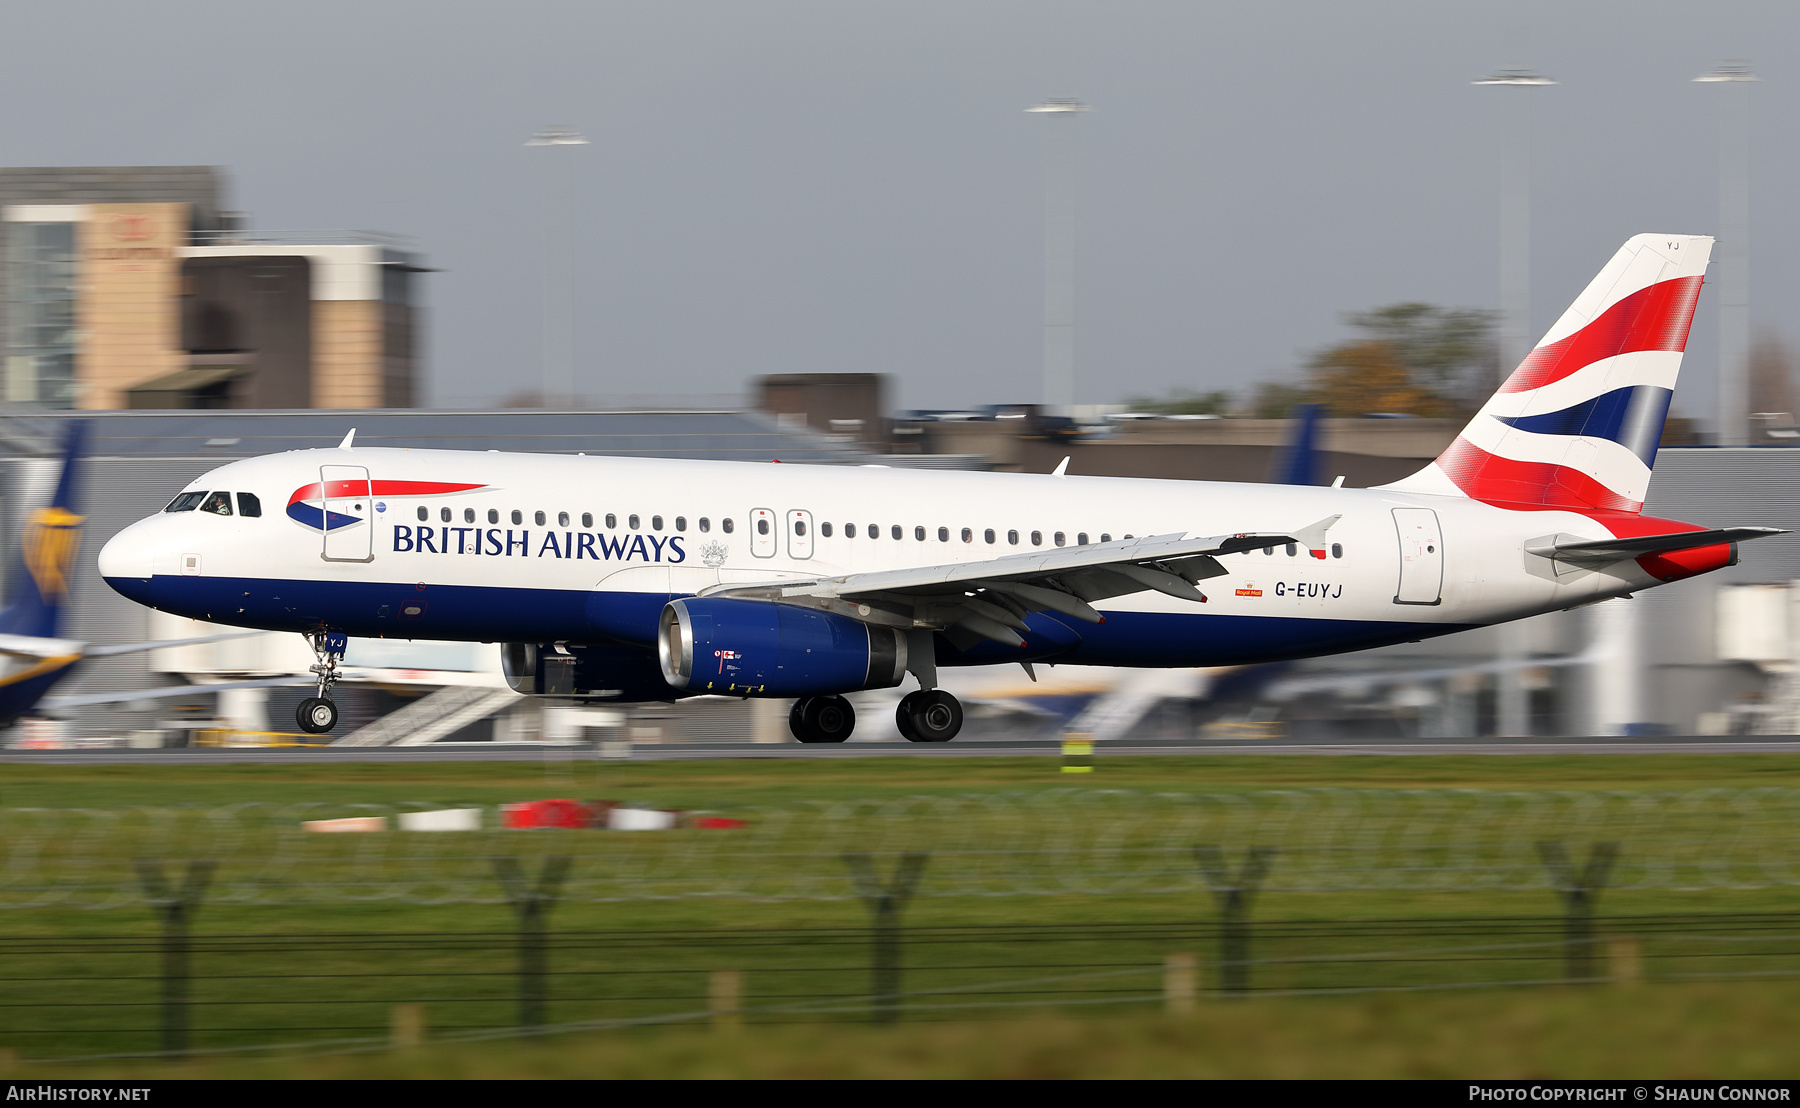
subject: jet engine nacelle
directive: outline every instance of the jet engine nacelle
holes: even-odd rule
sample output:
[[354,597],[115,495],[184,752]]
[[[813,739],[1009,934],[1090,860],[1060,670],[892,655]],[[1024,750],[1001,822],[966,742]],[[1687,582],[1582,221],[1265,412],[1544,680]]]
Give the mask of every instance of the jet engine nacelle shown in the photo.
[[778,697],[833,693],[898,685],[906,673],[906,638],[900,630],[870,626],[843,616],[775,602],[755,600],[691,598],[672,601],[664,607],[659,624],[658,653],[665,682],[689,693],[716,693]]

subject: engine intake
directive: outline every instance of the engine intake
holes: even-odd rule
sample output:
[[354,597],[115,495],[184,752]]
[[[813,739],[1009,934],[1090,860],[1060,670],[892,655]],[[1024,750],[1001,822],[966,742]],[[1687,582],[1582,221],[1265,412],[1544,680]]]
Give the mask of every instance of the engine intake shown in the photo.
[[665,605],[659,622],[658,653],[665,682],[686,691],[779,697],[808,695],[897,686],[906,674],[906,636],[896,629],[870,626],[847,617],[771,601],[686,598]]

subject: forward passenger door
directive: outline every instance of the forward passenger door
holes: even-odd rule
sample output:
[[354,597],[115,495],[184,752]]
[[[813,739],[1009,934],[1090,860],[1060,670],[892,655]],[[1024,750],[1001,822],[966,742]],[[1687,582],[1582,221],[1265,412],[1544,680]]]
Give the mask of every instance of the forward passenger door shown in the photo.
[[324,527],[322,556],[326,561],[372,562],[372,502],[369,471],[361,466],[325,465],[320,467],[320,488]]

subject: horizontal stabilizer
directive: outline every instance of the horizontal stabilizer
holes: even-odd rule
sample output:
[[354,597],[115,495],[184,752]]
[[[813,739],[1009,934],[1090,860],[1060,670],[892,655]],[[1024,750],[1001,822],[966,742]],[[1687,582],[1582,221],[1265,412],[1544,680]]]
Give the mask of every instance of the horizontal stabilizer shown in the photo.
[[1534,540],[1526,545],[1527,552],[1538,556],[1580,561],[1611,562],[1653,553],[1663,553],[1745,541],[1787,532],[1781,528],[1747,526],[1609,539],[1556,542],[1554,535],[1548,540]]

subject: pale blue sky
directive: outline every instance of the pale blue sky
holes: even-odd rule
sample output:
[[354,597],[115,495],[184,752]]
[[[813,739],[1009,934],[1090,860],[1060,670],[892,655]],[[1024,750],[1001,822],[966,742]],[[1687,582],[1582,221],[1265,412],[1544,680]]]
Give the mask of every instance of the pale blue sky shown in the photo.
[[[13,5],[0,38],[0,160],[9,165],[203,163],[229,167],[235,203],[267,227],[372,227],[414,235],[431,261],[428,399],[468,407],[536,383],[539,363],[539,175],[523,140],[542,122],[569,122],[595,141],[574,153],[578,389],[585,394],[737,392],[750,375],[782,371],[881,371],[897,376],[902,407],[1036,399],[1040,364],[1043,123],[1021,110],[1051,92],[1076,92],[1096,109],[1080,121],[1078,399],[1099,402],[1175,387],[1234,387],[1293,374],[1307,350],[1342,336],[1341,313],[1406,298],[1489,308],[1497,302],[1496,90],[1470,87],[1471,77],[1522,60],[1564,82],[1536,93],[1534,328],[1541,332],[1619,243],[1635,231],[1713,232],[1717,221],[1715,89],[1688,81],[1723,58],[1749,57],[1766,80],[1753,90],[1753,317],[1792,336],[1800,223],[1787,203],[1800,168],[1789,134],[1800,98],[1800,7],[1789,3],[1099,3],[839,2],[422,3],[310,2]],[[1705,297],[1677,409],[1710,412],[1717,310]]]

